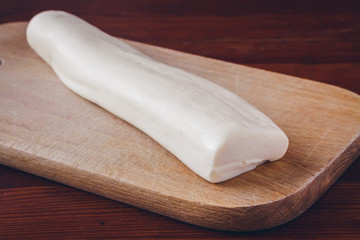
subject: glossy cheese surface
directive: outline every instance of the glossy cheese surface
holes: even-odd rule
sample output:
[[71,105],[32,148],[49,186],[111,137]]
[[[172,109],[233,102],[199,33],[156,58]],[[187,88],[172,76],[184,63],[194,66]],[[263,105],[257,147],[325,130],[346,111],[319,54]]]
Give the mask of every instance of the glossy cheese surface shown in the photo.
[[46,11],[35,16],[28,25],[27,38],[29,44],[53,69],[61,81],[69,88],[86,99],[95,103],[143,131],[169,151],[192,170],[206,180],[214,183],[224,181],[254,168],[262,163],[279,159],[285,154],[288,146],[288,139],[281,129],[266,116],[240,97],[224,88],[196,75],[154,60],[131,47],[122,41],[107,34],[73,15],[58,11]]

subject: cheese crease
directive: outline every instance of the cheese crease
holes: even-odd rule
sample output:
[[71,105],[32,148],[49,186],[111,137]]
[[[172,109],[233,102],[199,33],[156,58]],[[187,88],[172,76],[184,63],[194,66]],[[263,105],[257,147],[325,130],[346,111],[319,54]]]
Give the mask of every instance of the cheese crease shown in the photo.
[[73,91],[89,101],[93,102],[133,125],[147,134],[169,151],[193,171],[208,181],[215,183],[227,180],[252,169],[268,160],[273,161],[281,158],[288,149],[288,139],[284,132],[265,115],[240,97],[224,88],[199,76],[154,60],[120,40],[105,33],[77,17],[61,11],[45,11],[33,17],[27,28],[27,39],[29,44],[42,59],[49,64],[62,82]]

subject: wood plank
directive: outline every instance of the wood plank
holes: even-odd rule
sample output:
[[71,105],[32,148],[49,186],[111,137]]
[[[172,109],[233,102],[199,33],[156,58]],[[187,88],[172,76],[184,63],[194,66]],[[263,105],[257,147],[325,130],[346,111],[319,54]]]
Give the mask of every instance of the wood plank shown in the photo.
[[0,16],[0,22],[9,21],[27,21],[37,12],[50,9],[60,9],[71,12],[89,21],[109,33],[124,38],[209,57],[242,64],[269,63],[337,63],[360,62],[360,49],[358,43],[360,39],[360,23],[359,4],[354,1],[343,1],[341,5],[335,1],[291,1],[279,0],[275,2],[261,0],[229,1],[225,4],[218,0],[214,1],[185,1],[175,4],[168,0],[158,0],[149,2],[145,0],[138,0],[134,2],[108,0],[100,2],[92,0],[87,2],[87,7],[81,2],[66,2],[57,0],[37,4],[33,2],[16,0],[0,2],[0,9],[7,9]]
[[174,157],[144,134],[128,124],[75,95],[62,86],[50,69],[27,47],[24,37],[25,23],[2,25],[0,37],[3,64],[0,68],[1,84],[0,92],[1,102],[0,149],[1,163],[14,167],[161,214],[197,225],[226,230],[252,230],[272,227],[292,219],[304,211],[325,192],[328,188],[359,155],[359,138],[360,100],[359,96],[343,89],[311,81],[160,48],[138,43],[130,44],[156,59],[198,74],[228,88],[246,99],[272,118],[288,135],[291,143],[287,155],[280,161],[262,166],[255,170],[221,184],[210,184],[199,178],[184,166]]
[[360,63],[332,63],[314,64],[292,63],[258,63],[256,64],[249,64],[249,66],[294,76],[298,76],[304,78],[310,79],[342,87],[348,89],[360,95],[360,83],[359,79],[360,73]]
[[[102,238],[172,238],[179,235],[183,238],[226,239],[262,239],[265,234],[267,239],[297,239],[299,235],[303,239],[312,238],[315,231],[317,236],[327,237],[335,239],[358,239],[358,224],[360,220],[359,209],[353,207],[360,203],[360,193],[354,184],[341,182],[326,193],[327,197],[321,199],[308,211],[298,218],[285,225],[268,230],[243,233],[234,233],[205,229],[186,224],[139,209],[132,208],[120,203],[80,191],[73,191],[70,187],[60,186],[26,187],[0,190],[0,195],[4,199],[0,209],[2,216],[0,220],[0,236],[4,239],[11,239],[15,236],[23,236],[29,239],[41,237],[43,239],[55,238],[68,239],[83,239],[92,236],[98,236]],[[352,218],[345,218],[341,216],[352,215]],[[28,196],[32,196],[33,201],[28,201]],[[340,202],[342,207],[337,207]],[[82,229],[86,226],[86,232]],[[62,206],[70,206],[65,208]]]

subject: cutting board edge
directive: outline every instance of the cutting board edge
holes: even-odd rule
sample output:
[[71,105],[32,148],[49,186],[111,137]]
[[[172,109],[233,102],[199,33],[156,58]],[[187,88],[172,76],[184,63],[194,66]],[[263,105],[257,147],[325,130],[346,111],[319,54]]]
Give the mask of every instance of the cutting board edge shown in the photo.
[[[145,201],[154,197],[154,193],[147,189],[100,175],[86,170],[76,168],[48,159],[29,154],[20,150],[0,145],[0,164],[14,168],[70,186],[123,203],[178,220],[199,226],[212,229],[232,231],[251,231],[271,228],[285,223],[299,216],[314,204],[335,182],[360,155],[360,133],[349,146],[334,159],[330,162],[332,163],[320,173],[310,182],[301,189],[294,193],[279,200],[257,205],[251,205],[236,207],[231,207],[201,204],[196,202],[192,202],[172,196],[165,196],[158,192],[153,202]],[[296,212],[291,211],[288,206],[293,206],[305,202],[301,207],[297,207]],[[261,216],[264,212],[262,208],[267,209],[271,209],[274,211]],[[274,221],[274,215],[278,215],[277,221]],[[314,188],[313,185],[319,185],[319,188]],[[319,189],[319,192],[313,192],[314,189]],[[259,217],[264,218],[259,221]],[[327,176],[336,176],[331,178]],[[129,194],[130,191],[135,194]],[[244,222],[250,222],[245,225]],[[35,162],[38,166],[34,166]]]
[[[149,205],[146,207],[140,204],[131,204],[133,205],[142,208],[174,218],[197,225],[213,228],[225,230],[234,230],[235,223],[231,221],[231,218],[220,218],[222,219],[226,219],[226,222],[221,222],[221,224],[204,222],[203,221],[211,218],[208,218],[214,216],[209,214],[210,215],[203,217],[198,217],[200,218],[195,220],[191,219],[187,219],[188,215],[179,215],[175,213],[174,215],[169,214],[158,208],[153,209],[154,205]],[[1,149],[2,146],[0,144],[0,161],[3,161],[3,159],[7,159],[10,161],[15,159],[19,161],[15,164],[3,164],[5,165],[27,171],[45,177],[41,172],[41,167],[39,174],[35,173],[31,168],[32,160],[31,156],[24,156],[28,153],[16,149],[12,149],[13,153],[19,154],[19,159],[16,159],[16,155],[12,157],[6,156],[8,157],[1,158],[1,156],[5,156],[7,148]],[[331,185],[345,170],[359,155],[359,147],[357,147],[359,144],[359,134],[355,139],[350,145],[349,149],[346,149],[337,156],[333,160],[330,166],[334,168],[335,163],[343,161],[344,157],[346,160],[346,154],[356,150],[357,155],[349,156],[351,157],[350,162],[346,161],[345,165],[342,165],[341,171],[339,172],[337,177],[328,182],[328,187],[322,187],[323,191],[321,193],[325,192]],[[70,181],[66,180],[62,181],[56,180],[61,175],[55,171],[49,174],[54,177],[47,177],[56,181],[60,182],[82,189],[89,191],[94,192],[91,188],[90,190],[84,188],[81,184],[77,186],[77,182],[73,183],[71,179]],[[307,187],[310,188],[310,183],[302,189],[291,195],[280,200],[275,201],[268,204],[272,204],[279,203],[280,207],[284,205],[283,203],[286,199],[290,199],[292,201],[296,201],[296,196],[302,192],[306,192]],[[283,75],[289,78],[295,78],[301,80],[305,80],[310,81],[313,83],[334,87],[333,85],[322,83],[317,82],[312,80],[295,77],[269,71],[241,65],[243,67],[255,70],[265,71],[270,73]],[[236,214],[241,210],[234,208],[230,208],[225,210],[229,213],[234,212],[233,218],[236,218]],[[324,175],[325,171],[330,171],[328,165],[323,172],[319,173],[316,177],[317,181],[320,181],[319,178]],[[58,164],[62,164],[48,159],[41,159],[44,161],[42,166],[48,166],[46,161],[51,161],[54,165]],[[255,230],[257,229],[268,228],[265,224],[259,228],[249,229],[243,229],[243,231]],[[244,210],[254,209],[255,206],[249,206],[245,207],[240,207]],[[173,205],[179,203],[179,199],[172,197]],[[84,171],[91,176],[102,176],[95,173]],[[202,58],[211,59],[211,58],[199,56],[193,54],[185,53],[187,54]],[[349,90],[340,87],[336,87],[341,90],[345,90],[347,92],[354,93]],[[285,221],[278,221],[278,224],[273,224],[270,226],[275,226],[287,221],[286,219]],[[216,211],[214,209],[210,209],[210,213],[216,215]],[[95,193],[96,194],[102,195],[107,197],[112,198],[110,195]],[[212,59],[212,60],[220,62],[227,63],[225,61],[221,60]],[[204,204],[203,208],[212,208],[215,206],[205,206]],[[65,169],[64,172],[68,174],[71,172]],[[25,163],[21,161],[21,157],[25,159]],[[307,209],[307,208],[302,211],[298,211],[300,214]],[[322,196],[318,192],[316,196]],[[256,207],[261,206],[266,206],[264,205],[256,205]],[[290,216],[296,217],[294,213]],[[163,48],[159,47],[148,45],[157,48]],[[318,197],[316,197],[313,202],[315,202]],[[234,63],[229,63],[230,64],[239,65]],[[81,169],[77,169],[77,171],[81,171]],[[72,175],[77,176],[77,173]],[[191,211],[186,212],[191,214]],[[359,96],[355,93],[357,98]],[[309,203],[308,206],[312,206]],[[279,214],[282,216],[283,218],[283,214]],[[66,177],[71,177],[70,175]],[[193,207],[198,207],[197,205]],[[92,181],[91,177],[89,177]],[[173,209],[170,210],[174,211]],[[281,219],[284,220],[285,218]],[[104,178],[109,179],[105,177]]]

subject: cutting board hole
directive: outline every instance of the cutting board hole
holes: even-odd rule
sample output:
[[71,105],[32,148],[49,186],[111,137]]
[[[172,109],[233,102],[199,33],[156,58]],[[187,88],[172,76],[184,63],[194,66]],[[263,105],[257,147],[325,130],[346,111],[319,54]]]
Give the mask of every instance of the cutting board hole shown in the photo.
[[1,59],[0,60],[0,68],[2,66],[4,61]]

